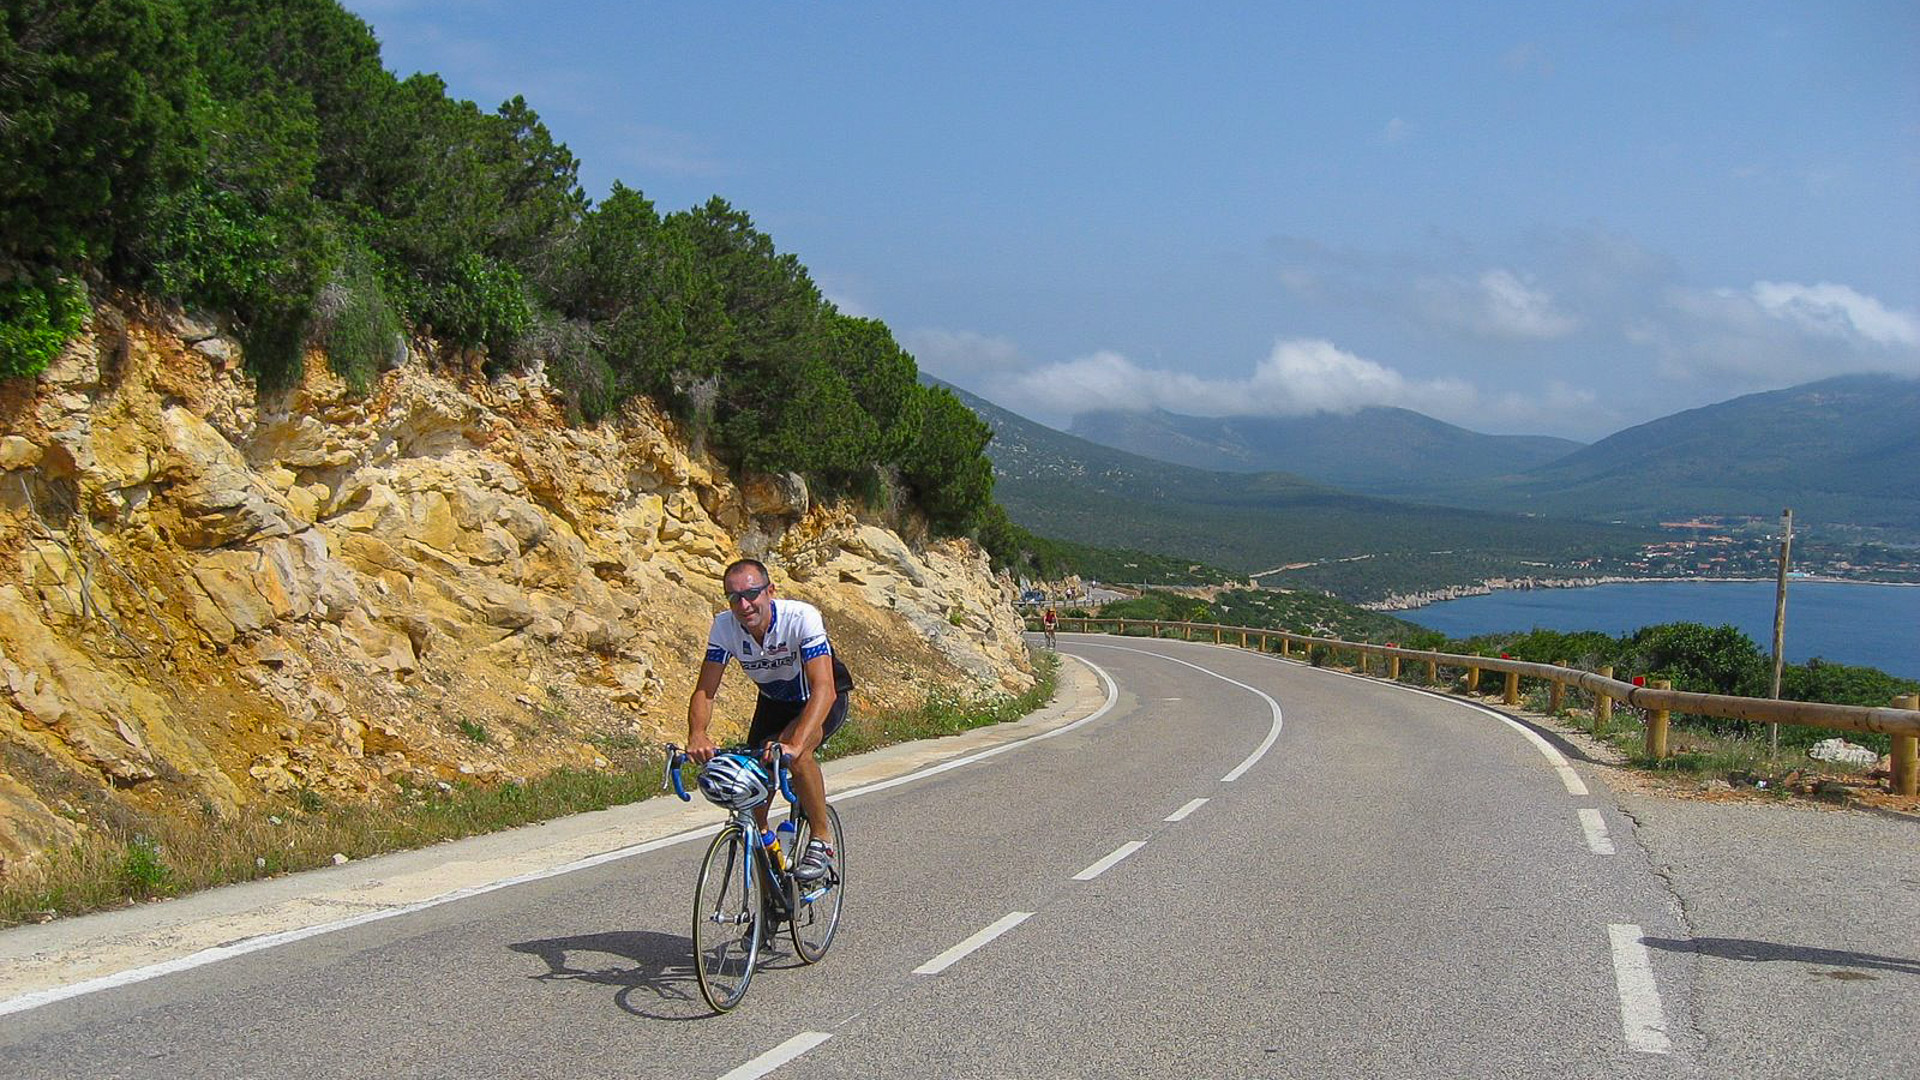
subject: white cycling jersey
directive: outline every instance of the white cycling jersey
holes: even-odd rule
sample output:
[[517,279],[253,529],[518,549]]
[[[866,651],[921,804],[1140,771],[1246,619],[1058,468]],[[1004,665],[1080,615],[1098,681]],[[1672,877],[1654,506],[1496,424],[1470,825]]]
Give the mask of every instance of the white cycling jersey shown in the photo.
[[771,620],[764,641],[756,641],[729,610],[718,613],[713,620],[705,660],[724,664],[729,658],[737,658],[743,671],[759,686],[760,695],[780,701],[803,702],[809,697],[809,686],[802,667],[807,660],[832,653],[819,609],[798,600],[779,599],[772,602]]

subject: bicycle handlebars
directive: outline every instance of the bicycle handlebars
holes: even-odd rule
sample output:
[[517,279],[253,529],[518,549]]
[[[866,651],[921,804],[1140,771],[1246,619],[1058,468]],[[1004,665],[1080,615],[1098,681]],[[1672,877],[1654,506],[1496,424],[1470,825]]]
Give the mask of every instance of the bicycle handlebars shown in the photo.
[[[691,801],[691,796],[684,786],[680,771],[682,766],[692,761],[690,755],[676,744],[668,743],[665,747],[667,758],[666,775],[663,779],[662,788],[667,788],[669,783],[676,794],[683,801]],[[771,770],[776,780],[779,793],[791,804],[798,804],[790,785],[790,766],[793,756],[783,752],[773,765]],[[758,756],[743,748],[725,750],[720,752],[735,753],[761,760]]]

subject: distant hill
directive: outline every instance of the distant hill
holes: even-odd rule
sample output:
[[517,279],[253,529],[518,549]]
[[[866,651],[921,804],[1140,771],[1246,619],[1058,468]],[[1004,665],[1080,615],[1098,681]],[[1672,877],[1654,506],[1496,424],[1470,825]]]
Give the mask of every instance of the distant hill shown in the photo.
[[1689,410],[1630,428],[1516,477],[1470,483],[1434,493],[1437,501],[1561,516],[1649,523],[1697,514],[1774,516],[1792,506],[1799,521],[1877,526],[1920,534],[1920,379],[1883,375],[1848,375]]
[[1639,530],[1395,502],[1333,490],[1285,473],[1231,473],[1207,471],[1156,461],[1093,443],[1022,418],[963,390],[949,387],[991,426],[995,434],[987,452],[995,467],[995,496],[1014,521],[1036,533],[1080,543],[1129,548],[1201,560],[1244,575],[1285,565],[1368,556],[1367,573],[1339,593],[1358,599],[1511,573],[1548,573],[1550,564],[1599,554],[1624,555],[1646,538]]
[[1374,406],[1348,414],[1322,413],[1299,417],[1195,417],[1159,410],[1144,412],[1098,411],[1076,415],[1069,432],[1097,443],[1158,460],[1209,470],[1244,472],[1286,470],[1315,482],[1358,492],[1426,497],[1436,481],[1448,485],[1518,473],[1552,462],[1581,448],[1581,442],[1546,436],[1502,436],[1477,433],[1407,409]]

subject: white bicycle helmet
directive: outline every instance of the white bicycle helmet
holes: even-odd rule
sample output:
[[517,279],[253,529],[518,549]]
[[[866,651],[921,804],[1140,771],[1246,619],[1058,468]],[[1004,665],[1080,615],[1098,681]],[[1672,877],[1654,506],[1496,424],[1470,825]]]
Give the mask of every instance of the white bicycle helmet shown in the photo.
[[700,770],[697,782],[702,792],[710,802],[732,809],[748,809],[756,806],[770,798],[769,778],[763,766],[752,758],[737,754],[723,753],[715,756]]

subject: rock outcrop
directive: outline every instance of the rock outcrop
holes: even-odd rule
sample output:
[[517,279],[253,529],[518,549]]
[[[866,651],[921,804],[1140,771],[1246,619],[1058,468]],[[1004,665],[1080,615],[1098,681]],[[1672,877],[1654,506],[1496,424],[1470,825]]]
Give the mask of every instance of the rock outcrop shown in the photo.
[[[96,828],[159,813],[223,815],[249,803],[312,791],[329,798],[381,799],[407,785],[520,778],[558,767],[608,767],[595,742],[676,736],[727,561],[746,553],[767,561],[782,592],[818,604],[860,684],[855,713],[912,706],[934,688],[1024,689],[1032,680],[1009,587],[967,541],[913,545],[847,506],[815,501],[800,476],[733,477],[680,442],[671,423],[641,402],[596,427],[572,426],[542,378],[450,379],[416,357],[356,396],[312,357],[302,386],[262,399],[239,368],[237,346],[204,323],[127,304],[101,308],[59,362],[38,380],[0,383],[0,863],[5,873]],[[735,673],[722,693],[722,721],[742,722],[752,696]]]

